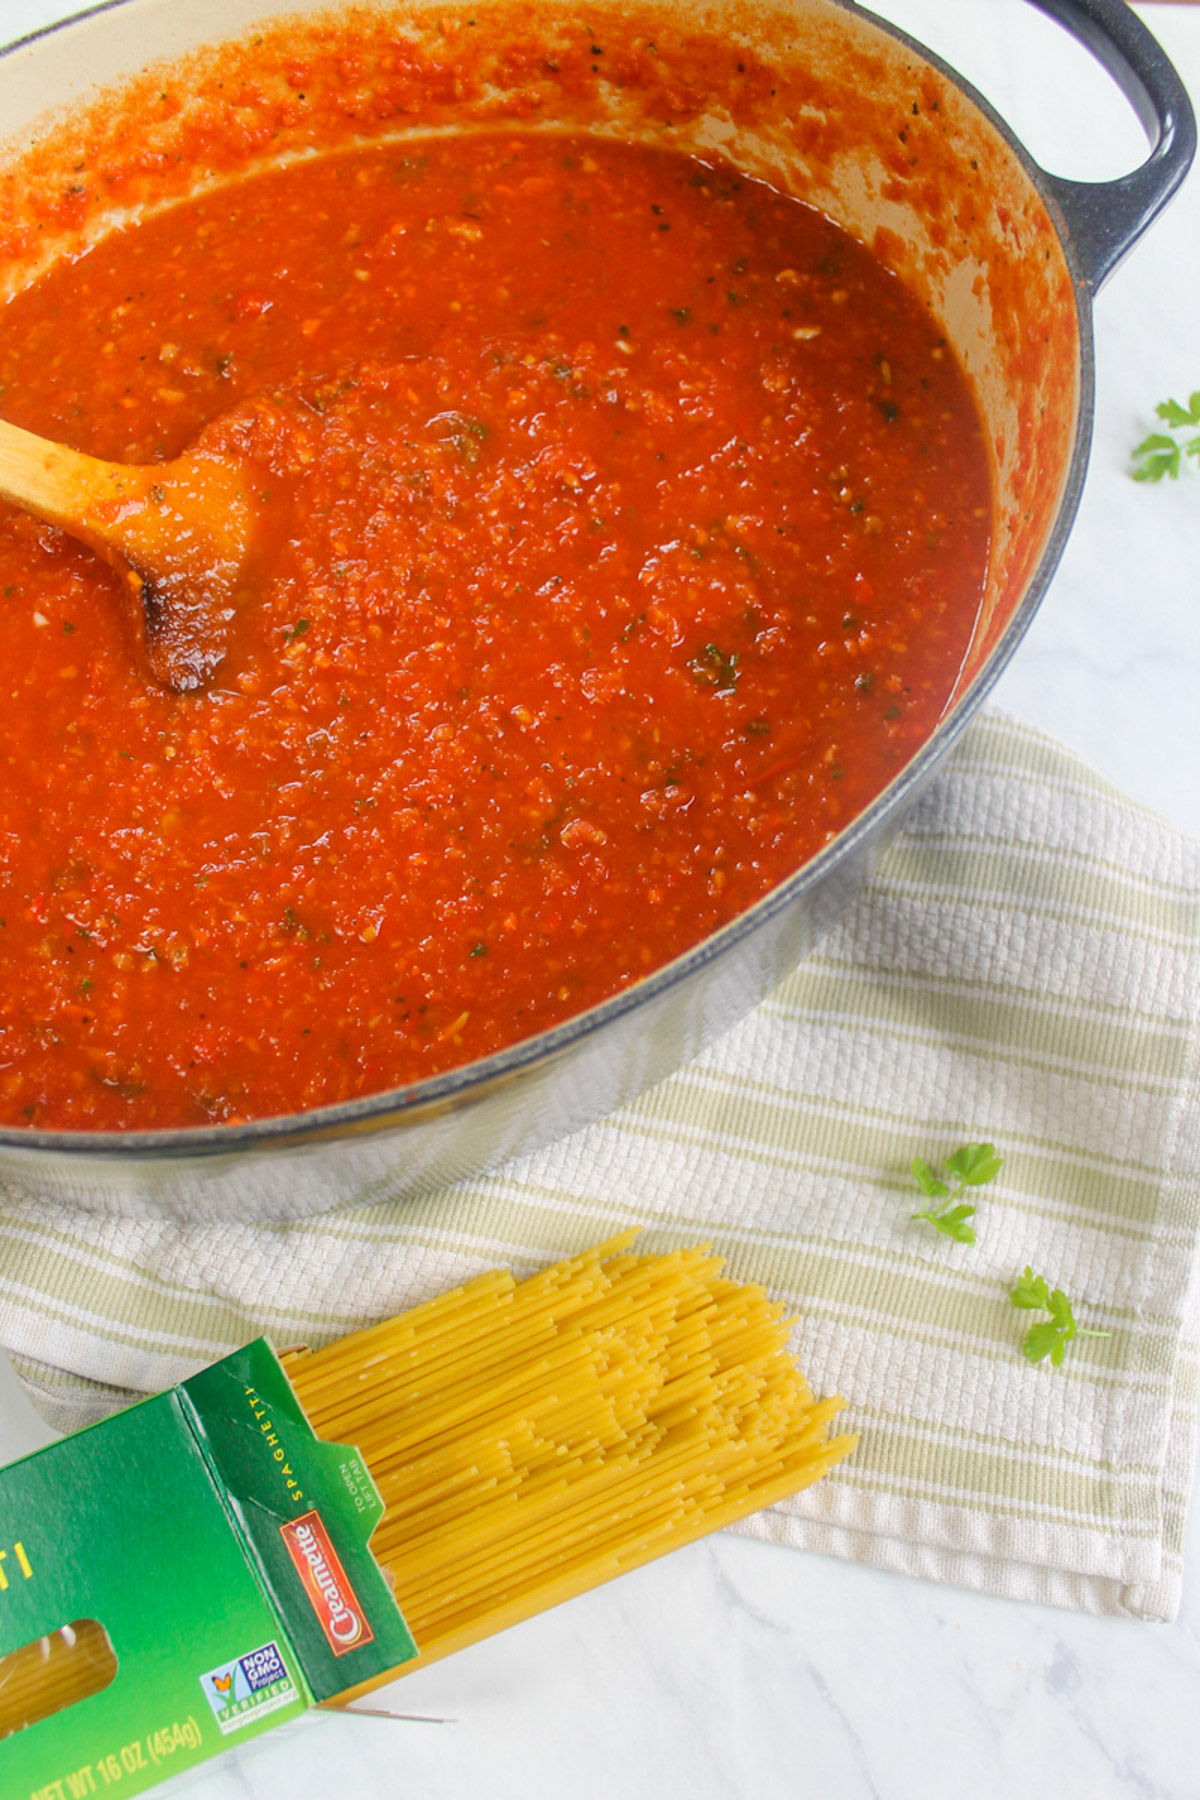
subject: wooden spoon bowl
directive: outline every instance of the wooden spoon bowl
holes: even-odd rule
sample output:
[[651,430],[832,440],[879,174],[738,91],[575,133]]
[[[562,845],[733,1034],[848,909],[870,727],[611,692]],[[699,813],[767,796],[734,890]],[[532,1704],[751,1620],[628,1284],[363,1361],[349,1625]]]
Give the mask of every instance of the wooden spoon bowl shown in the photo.
[[249,466],[196,449],[158,465],[130,465],[99,460],[0,420],[0,496],[82,541],[122,575],[127,614],[137,651],[154,680],[180,693],[204,686],[224,657],[229,626],[245,576],[261,504]]

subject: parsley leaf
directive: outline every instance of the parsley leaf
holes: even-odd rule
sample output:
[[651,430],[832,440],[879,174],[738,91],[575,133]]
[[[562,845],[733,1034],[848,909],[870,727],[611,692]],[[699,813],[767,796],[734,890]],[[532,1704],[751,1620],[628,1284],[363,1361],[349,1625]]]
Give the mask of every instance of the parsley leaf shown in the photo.
[[1061,1366],[1064,1354],[1065,1336],[1058,1324],[1050,1319],[1030,1326],[1023,1341],[1023,1353],[1028,1360],[1035,1363],[1043,1360],[1048,1356],[1054,1366]]
[[973,1217],[976,1209],[972,1206],[960,1204],[934,1213],[928,1210],[916,1216],[927,1218],[938,1231],[958,1242],[973,1244],[976,1240],[976,1232],[967,1222]]
[[1050,1310],[1050,1291],[1044,1276],[1034,1276],[1031,1267],[1027,1265],[1023,1275],[1010,1295],[1011,1303],[1017,1308]]
[[946,1168],[966,1186],[975,1186],[987,1184],[1000,1172],[1002,1162],[994,1147],[991,1143],[977,1144],[972,1143],[963,1146],[947,1159]]
[[913,1175],[928,1198],[940,1198],[948,1196],[950,1191],[947,1185],[935,1176],[933,1169],[922,1158],[914,1158],[911,1166]]
[[[1163,432],[1155,432],[1147,436],[1132,452],[1135,466],[1132,472],[1135,481],[1156,482],[1165,478],[1178,479],[1184,457],[1194,457],[1200,463],[1200,435],[1182,441]],[[1173,431],[1182,431],[1200,425],[1200,389],[1190,394],[1186,407],[1172,398],[1157,404],[1156,415]]]
[[1156,414],[1174,429],[1192,425],[1200,425],[1200,389],[1190,395],[1187,408],[1170,398],[1156,406]]
[[1144,482],[1156,482],[1166,476],[1172,479],[1178,479],[1181,463],[1181,446],[1176,440],[1163,434],[1151,434],[1135,447],[1133,455],[1138,464],[1133,471],[1133,479]]
[[1009,1296],[1012,1305],[1020,1309],[1046,1311],[1050,1317],[1030,1326],[1023,1340],[1022,1351],[1027,1360],[1036,1364],[1048,1357],[1054,1367],[1062,1366],[1066,1344],[1077,1337],[1108,1338],[1110,1331],[1089,1329],[1078,1325],[1074,1317],[1072,1303],[1060,1288],[1051,1289],[1044,1276],[1035,1274],[1028,1264]]
[[976,1240],[975,1230],[968,1222],[975,1214],[976,1208],[960,1200],[966,1188],[983,1185],[994,1179],[1001,1169],[1002,1160],[991,1143],[969,1143],[962,1146],[945,1160],[945,1171],[958,1182],[952,1189],[923,1158],[914,1158],[911,1168],[914,1177],[928,1201],[942,1203],[929,1205],[911,1214],[912,1219],[930,1223],[936,1230],[960,1243],[973,1244]]

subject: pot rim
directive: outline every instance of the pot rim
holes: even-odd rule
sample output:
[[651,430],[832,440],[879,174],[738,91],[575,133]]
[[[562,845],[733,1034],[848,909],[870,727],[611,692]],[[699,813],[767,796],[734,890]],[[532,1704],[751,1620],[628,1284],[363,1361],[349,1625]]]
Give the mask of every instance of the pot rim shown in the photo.
[[[916,38],[853,0],[826,1],[895,39],[954,86],[983,115],[1011,151],[1049,212],[1058,246],[1071,272],[1079,347],[1078,406],[1071,449],[1050,534],[1018,604],[979,671],[905,767],[828,845],[746,910],[687,951],[612,996],[558,1024],[484,1057],[404,1086],[295,1113],[258,1117],[236,1123],[130,1131],[76,1131],[0,1126],[0,1152],[36,1162],[48,1154],[76,1161],[152,1164],[284,1150],[403,1125],[469,1105],[471,1099],[551,1063],[604,1028],[642,1008],[741,945],[840,868],[855,861],[888,814],[902,813],[978,712],[1026,634],[1059,563],[1078,510],[1090,449],[1094,404],[1094,356],[1090,271],[1083,267],[1056,191],[1062,185],[1036,162],[1005,120],[965,77]],[[83,11],[32,31],[0,49],[0,59],[140,1],[100,0]]]

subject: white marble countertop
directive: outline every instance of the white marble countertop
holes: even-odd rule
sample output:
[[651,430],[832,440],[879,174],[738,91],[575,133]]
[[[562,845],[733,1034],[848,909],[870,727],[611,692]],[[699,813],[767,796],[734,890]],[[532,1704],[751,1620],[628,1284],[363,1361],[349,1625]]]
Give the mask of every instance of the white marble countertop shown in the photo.
[[[891,1800],[1052,1796],[1054,1800],[1187,1800],[1200,1790],[1200,1526],[1193,1525],[1181,1618],[1169,1627],[1087,1617],[988,1598],[723,1535],[384,1690],[372,1703],[443,1723],[322,1714],[264,1736],[171,1787],[201,1800],[301,1800],[345,1792],[371,1800],[416,1796],[592,1800]],[[1095,445],[1082,510],[1051,593],[996,697],[1005,708],[1057,735],[1127,791],[1200,835],[1200,469],[1177,483],[1145,488],[1129,480],[1129,448],[1154,425],[1153,403],[1200,386],[1200,173],[1103,292],[1096,309],[1098,384]],[[875,8],[945,55],[995,103],[1043,164],[1084,179],[1113,176],[1141,159],[1144,142],[1126,107],[1099,69],[1053,25],[1017,0],[876,0]],[[1149,4],[1139,8],[1200,96],[1200,6]],[[49,1436],[0,1362],[0,1461],[35,1447]],[[80,8],[62,0],[0,0],[0,35],[7,39]]]

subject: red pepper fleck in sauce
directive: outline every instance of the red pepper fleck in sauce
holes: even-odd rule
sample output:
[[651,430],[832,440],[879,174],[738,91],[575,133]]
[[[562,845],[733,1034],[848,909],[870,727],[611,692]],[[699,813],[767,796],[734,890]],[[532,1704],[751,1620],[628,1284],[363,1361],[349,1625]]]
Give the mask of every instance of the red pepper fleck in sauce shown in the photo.
[[10,302],[0,347],[5,412],[18,423],[110,458],[151,462],[203,440],[252,460],[269,522],[257,593],[238,615],[227,657],[207,691],[175,696],[149,685],[124,639],[111,574],[65,536],[1,507],[0,1122],[52,1128],[159,1128],[292,1112],[410,1082],[526,1037],[628,985],[736,915],[830,840],[892,777],[941,716],[970,640],[988,553],[989,475],[972,399],[935,322],[872,256],[819,214],[726,165],[597,139],[500,132],[357,149],[244,178],[115,234]]

